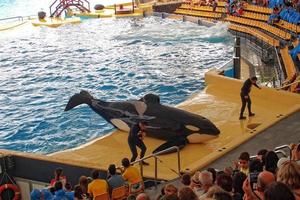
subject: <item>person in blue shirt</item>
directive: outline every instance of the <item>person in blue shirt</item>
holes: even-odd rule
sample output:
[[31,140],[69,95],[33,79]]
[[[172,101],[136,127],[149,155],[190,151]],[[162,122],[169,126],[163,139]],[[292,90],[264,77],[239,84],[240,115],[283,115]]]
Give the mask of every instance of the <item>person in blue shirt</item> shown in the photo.
[[108,169],[108,174],[107,183],[108,181],[110,195],[112,194],[112,190],[123,186],[125,185],[125,181],[122,176],[116,173],[116,166],[113,164],[111,164]]
[[55,184],[55,194],[53,198],[53,200],[73,200],[74,198],[74,193],[69,193],[64,191],[63,188],[63,183],[61,181],[57,181]]

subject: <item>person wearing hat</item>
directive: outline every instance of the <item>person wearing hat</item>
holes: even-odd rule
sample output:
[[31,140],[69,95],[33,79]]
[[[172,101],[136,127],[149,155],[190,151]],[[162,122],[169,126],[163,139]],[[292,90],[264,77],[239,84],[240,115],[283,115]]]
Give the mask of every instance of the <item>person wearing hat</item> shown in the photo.
[[241,93],[240,94],[242,102],[242,106],[241,108],[240,115],[239,119],[242,120],[247,118],[243,116],[243,114],[246,106],[247,104],[248,109],[248,113],[249,117],[256,115],[251,111],[251,100],[249,95],[251,90],[252,85],[253,85],[259,89],[261,89],[262,88],[258,86],[256,82],[257,82],[257,77],[253,76],[255,77],[248,78],[244,83],[241,89]]

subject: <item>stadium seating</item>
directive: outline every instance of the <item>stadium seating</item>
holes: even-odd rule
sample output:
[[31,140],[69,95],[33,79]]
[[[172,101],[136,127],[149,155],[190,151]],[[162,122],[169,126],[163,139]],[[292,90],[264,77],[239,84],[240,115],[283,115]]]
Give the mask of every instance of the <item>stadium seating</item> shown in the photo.
[[265,14],[256,13],[252,12],[249,12],[245,11],[241,17],[244,17],[252,19],[261,21],[265,21],[266,22],[268,20],[269,16]]
[[221,13],[217,13],[201,11],[190,10],[182,9],[176,9],[175,13],[178,14],[188,15],[193,16],[209,18],[219,19],[223,16],[222,15]]
[[270,14],[272,13],[272,9],[270,8],[257,6],[255,5],[245,4],[244,9],[244,10],[254,12],[266,14]]
[[226,20],[232,22],[241,24],[255,27],[260,28],[269,32],[276,36],[277,36],[285,40],[290,40],[291,38],[291,34],[284,31],[280,29],[266,23],[254,20],[232,16],[228,15],[230,16],[227,16]]
[[282,48],[280,51],[281,56],[285,67],[286,75],[288,79],[291,79],[296,72],[296,68],[294,64],[293,60],[290,54],[289,53],[287,45],[286,47]]
[[229,27],[229,29],[242,32],[247,33],[256,37],[259,39],[263,40],[266,44],[267,43],[272,46],[277,47],[279,46],[279,41],[268,35],[254,28],[252,28],[245,26],[233,24],[232,23]]

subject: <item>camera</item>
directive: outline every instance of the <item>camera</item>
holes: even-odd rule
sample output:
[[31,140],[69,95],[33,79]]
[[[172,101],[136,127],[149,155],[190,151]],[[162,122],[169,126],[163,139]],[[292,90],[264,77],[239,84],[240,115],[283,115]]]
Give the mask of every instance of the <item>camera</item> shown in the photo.
[[256,172],[250,172],[249,175],[250,185],[252,190],[256,190],[257,188],[257,186],[258,176],[260,172],[254,171]]

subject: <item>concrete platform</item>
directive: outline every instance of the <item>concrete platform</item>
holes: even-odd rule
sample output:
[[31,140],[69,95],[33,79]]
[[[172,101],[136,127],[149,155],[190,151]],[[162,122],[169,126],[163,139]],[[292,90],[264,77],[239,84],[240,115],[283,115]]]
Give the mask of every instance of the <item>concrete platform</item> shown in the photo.
[[[254,88],[251,94],[253,105],[253,110],[256,114],[256,116],[243,121],[238,120],[239,112],[241,104],[239,95],[242,81],[237,80],[218,75],[215,71],[207,72],[205,77],[207,86],[205,90],[196,94],[178,106],[183,109],[202,115],[214,122],[221,131],[219,138],[210,141],[203,144],[189,144],[180,152],[181,158],[182,171],[187,171],[191,172],[209,165],[212,162],[253,137],[260,132],[273,125],[277,122],[300,109],[300,95],[290,93],[269,88],[264,88],[261,90]],[[95,166],[101,169],[106,170],[109,164],[114,163],[120,166],[120,160],[124,157],[130,157],[130,154],[127,142],[127,133],[116,131],[103,138],[97,139],[84,146],[50,155],[51,159],[59,160],[70,163],[74,163]],[[176,154],[163,155],[159,157],[162,161],[159,165],[158,172],[158,178],[166,180],[171,180],[179,176],[170,169],[176,170],[177,163]],[[145,141],[148,148],[148,154],[165,141],[159,140],[147,137]],[[150,178],[154,178],[154,159],[152,159],[149,166],[144,167],[144,176]]]

